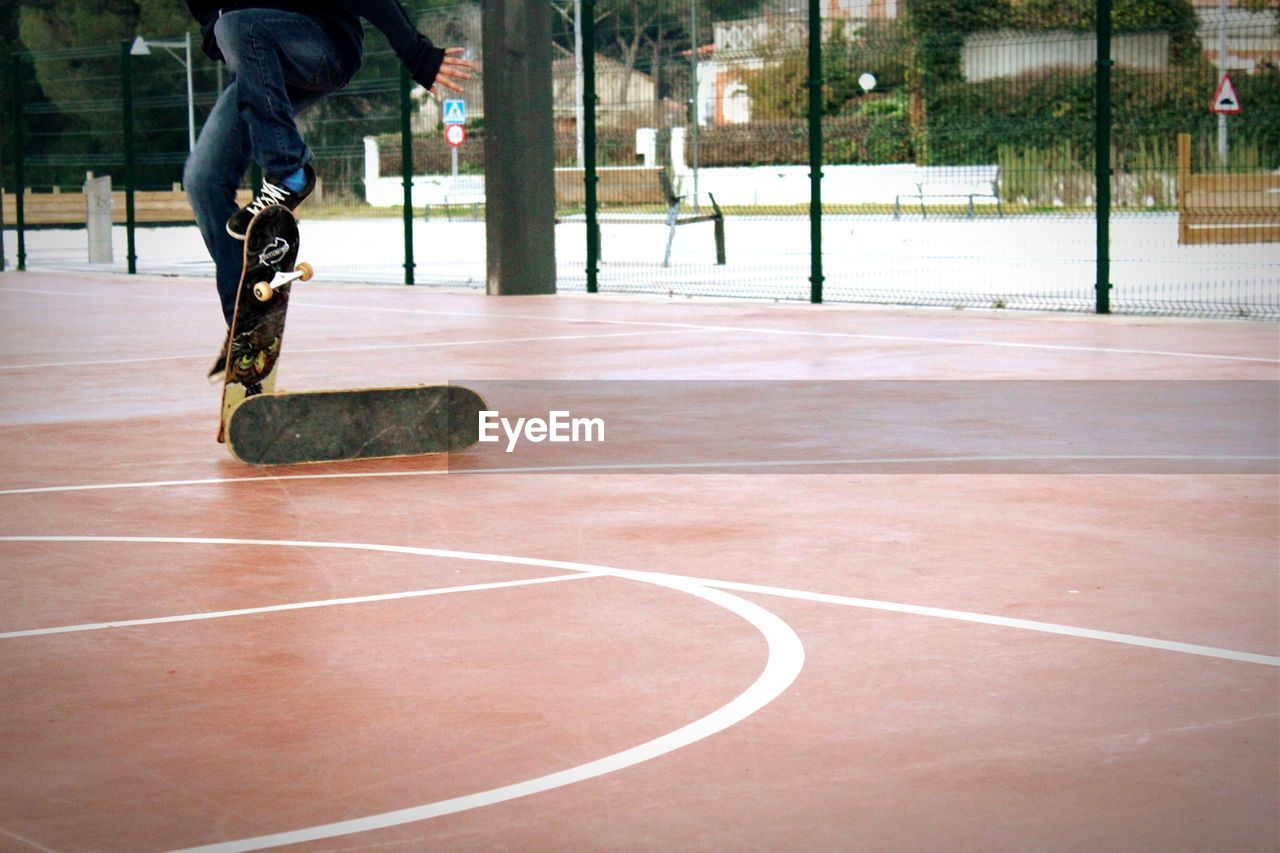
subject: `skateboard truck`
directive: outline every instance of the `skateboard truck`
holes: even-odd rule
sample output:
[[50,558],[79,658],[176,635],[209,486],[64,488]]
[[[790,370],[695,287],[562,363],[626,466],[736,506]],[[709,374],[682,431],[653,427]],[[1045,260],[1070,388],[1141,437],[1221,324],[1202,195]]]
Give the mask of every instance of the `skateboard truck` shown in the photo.
[[258,302],[267,302],[273,297],[275,290],[285,285],[298,280],[306,281],[311,279],[314,273],[312,266],[305,262],[297,263],[295,270],[288,272],[276,272],[270,282],[258,282],[253,285],[253,293]]

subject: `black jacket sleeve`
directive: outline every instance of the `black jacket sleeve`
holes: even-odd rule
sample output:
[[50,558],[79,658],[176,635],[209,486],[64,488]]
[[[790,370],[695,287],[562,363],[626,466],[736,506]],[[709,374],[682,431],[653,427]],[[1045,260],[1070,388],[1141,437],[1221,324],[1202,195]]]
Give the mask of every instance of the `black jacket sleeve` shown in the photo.
[[199,22],[201,31],[201,47],[204,53],[211,59],[215,61],[223,61],[223,56],[217,44],[214,34],[214,26],[218,17],[218,7],[216,3],[209,0],[187,0],[187,5],[194,18]]
[[429,89],[434,83],[445,56],[445,51],[437,47],[427,38],[418,32],[399,0],[337,0],[336,5],[367,20],[387,37],[389,44],[406,67],[413,81]]

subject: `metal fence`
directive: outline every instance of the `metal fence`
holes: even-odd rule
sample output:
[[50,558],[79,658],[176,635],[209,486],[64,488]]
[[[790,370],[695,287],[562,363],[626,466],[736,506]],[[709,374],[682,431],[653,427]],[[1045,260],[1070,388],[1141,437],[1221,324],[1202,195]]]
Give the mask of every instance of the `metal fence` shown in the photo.
[[[1123,2],[1088,4],[985,4],[862,2],[557,0],[553,5],[553,119],[556,129],[557,260],[559,289],[825,301],[1280,318],[1280,20],[1272,9]],[[88,173],[109,174],[120,192],[117,265],[145,272],[206,272],[210,265],[193,230],[157,199],[180,182],[192,124],[197,132],[225,79],[221,68],[184,48],[182,35],[156,42],[16,55],[10,59],[5,250],[22,265],[84,262],[84,203],[77,197]],[[315,262],[329,278],[479,287],[485,280],[484,198],[504,188],[486,187],[480,5],[414,9],[413,19],[439,44],[464,46],[482,70],[464,94],[467,140],[458,148],[444,142],[445,106],[408,83],[384,39],[371,29],[363,68],[350,86],[303,114],[299,125],[316,154],[321,187],[299,212]],[[585,188],[593,172],[596,205]]]

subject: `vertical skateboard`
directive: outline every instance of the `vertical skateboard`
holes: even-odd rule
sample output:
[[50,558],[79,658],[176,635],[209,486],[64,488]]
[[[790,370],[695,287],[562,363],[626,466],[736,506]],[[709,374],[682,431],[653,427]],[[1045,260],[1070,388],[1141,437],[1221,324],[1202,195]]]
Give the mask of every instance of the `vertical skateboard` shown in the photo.
[[291,210],[281,205],[270,205],[255,216],[248,227],[244,244],[244,259],[226,355],[218,441],[224,443],[228,418],[237,404],[247,398],[274,390],[292,281],[310,279],[313,272],[308,264],[296,264],[299,247],[298,223]]

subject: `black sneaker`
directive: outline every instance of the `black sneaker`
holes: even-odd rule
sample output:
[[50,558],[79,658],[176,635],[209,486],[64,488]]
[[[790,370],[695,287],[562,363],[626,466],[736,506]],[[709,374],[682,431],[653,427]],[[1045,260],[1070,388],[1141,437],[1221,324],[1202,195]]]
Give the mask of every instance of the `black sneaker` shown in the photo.
[[316,176],[313,168],[308,164],[302,167],[306,178],[306,183],[301,191],[295,192],[280,184],[264,179],[260,192],[251,202],[231,216],[226,225],[227,232],[233,237],[239,240],[244,240],[250,223],[254,217],[266,207],[272,204],[279,204],[293,210],[312,193],[316,184]]

